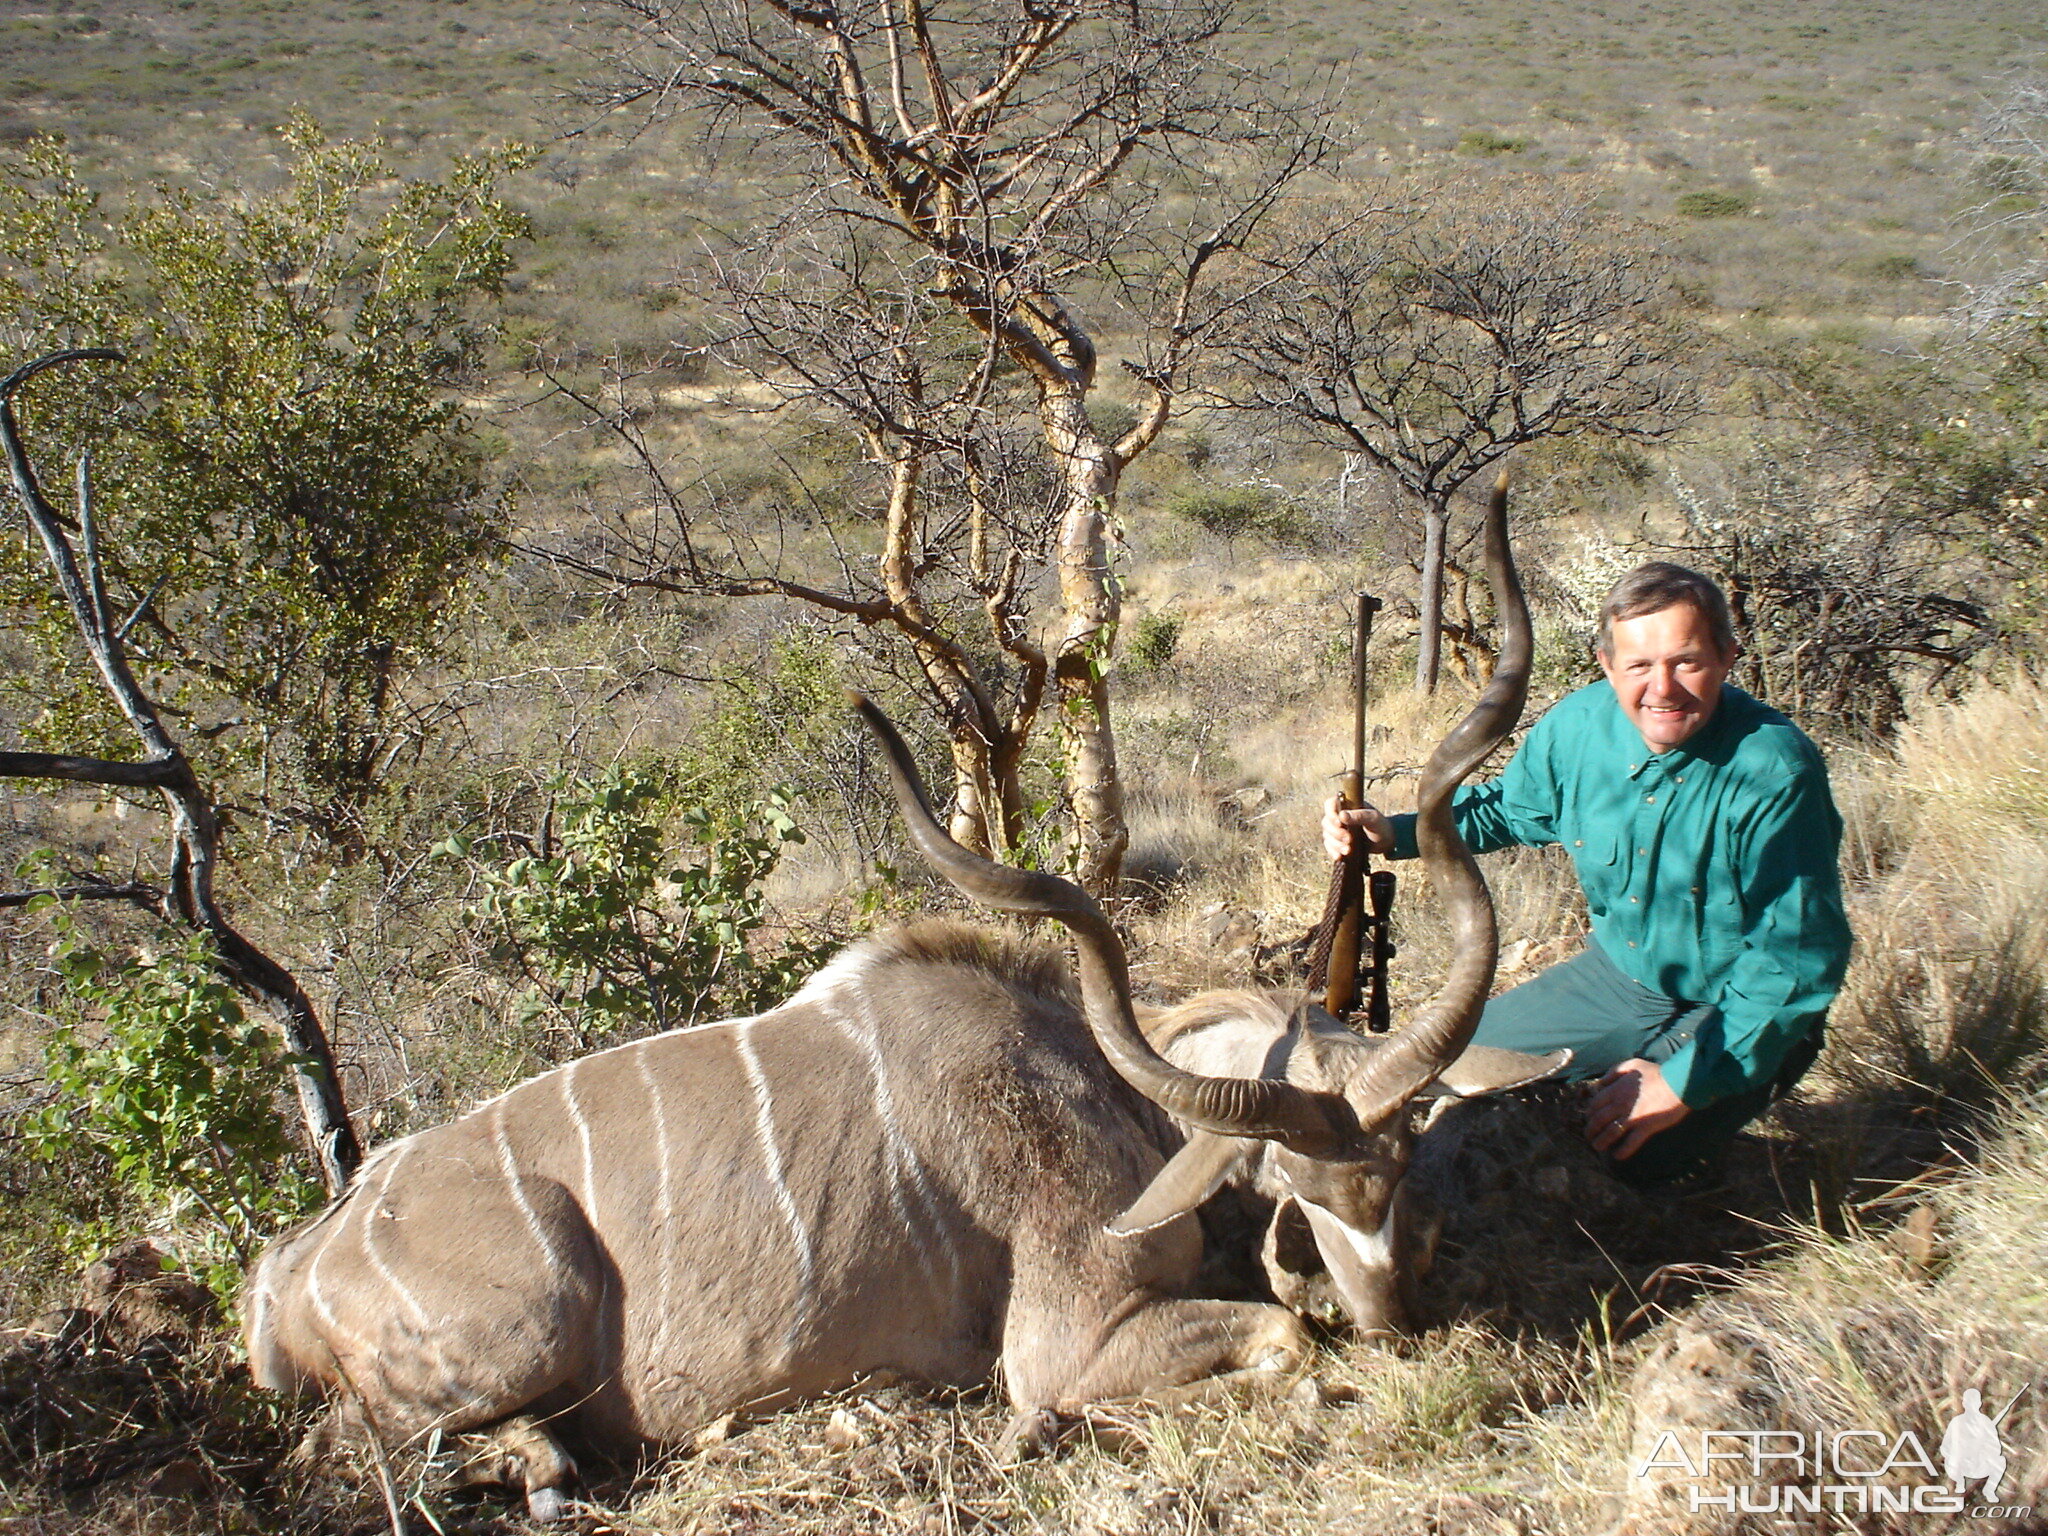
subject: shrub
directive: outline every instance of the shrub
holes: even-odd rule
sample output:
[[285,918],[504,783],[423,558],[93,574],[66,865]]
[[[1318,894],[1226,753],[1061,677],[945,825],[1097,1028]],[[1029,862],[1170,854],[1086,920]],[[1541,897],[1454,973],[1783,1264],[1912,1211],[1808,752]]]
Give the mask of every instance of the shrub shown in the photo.
[[2009,154],[1992,154],[1984,157],[1971,170],[1969,180],[1975,187],[1985,192],[2000,195],[2028,194],[2040,189],[2032,166],[2023,158]]
[[1455,145],[1455,153],[1490,157],[1521,153],[1529,147],[1531,142],[1529,138],[1501,134],[1489,129],[1476,128],[1467,130],[1461,134]]
[[1754,199],[1749,193],[1729,189],[1709,189],[1682,194],[1676,201],[1676,211],[1683,216],[1703,219],[1744,216],[1752,210]]
[[[49,1164],[81,1160],[102,1166],[110,1182],[145,1203],[167,1205],[174,1220],[197,1208],[208,1228],[244,1262],[264,1237],[313,1207],[320,1188],[298,1165],[274,1100],[285,1058],[267,1029],[248,1020],[234,991],[214,974],[201,940],[181,940],[157,958],[116,957],[81,942],[68,922],[61,923],[56,965],[70,1000],[84,1018],[59,1025],[47,1046],[46,1075],[56,1098],[29,1119],[30,1146]],[[210,1280],[232,1289],[235,1267],[223,1262]],[[79,1027],[88,1017],[98,1023],[99,1043],[89,1043]],[[112,1234],[80,1234],[95,1243]]]
[[1258,537],[1278,545],[1306,545],[1313,541],[1315,526],[1305,510],[1271,485],[1250,484],[1225,487],[1203,487],[1177,494],[1168,500],[1165,508],[1170,515],[1193,523],[1229,544],[1247,536]]
[[1907,254],[1887,254],[1867,258],[1857,264],[1856,268],[1862,275],[1882,281],[1898,281],[1927,277],[1931,275],[1917,257]]
[[[789,944],[766,958],[750,952],[748,941],[766,919],[763,885],[787,845],[803,842],[786,788],[772,790],[742,816],[722,814],[695,802],[686,778],[657,764],[619,767],[557,785],[558,848],[516,858],[501,868],[479,867],[488,890],[483,911],[503,929],[504,945],[535,984],[520,1003],[525,1019],[559,1008],[573,1021],[575,1048],[646,1028],[669,1029],[722,1014],[752,1012],[781,1000],[821,957],[811,945]],[[473,857],[468,841],[452,837],[436,849],[445,856]],[[680,831],[685,848],[671,847],[670,830]]]
[[[121,347],[129,364],[39,383],[34,428],[56,450],[101,447],[100,502],[121,512],[121,539],[104,547],[106,586],[149,594],[130,620],[147,639],[159,696],[230,717],[209,753],[210,765],[233,753],[269,810],[353,849],[353,821],[415,727],[404,685],[441,650],[469,581],[499,555],[479,436],[452,392],[470,383],[491,338],[493,303],[527,223],[501,199],[500,182],[524,161],[519,150],[457,159],[443,180],[395,179],[379,142],[332,142],[302,117],[285,128],[289,182],[272,193],[160,189],[110,212],[54,140],[0,156],[0,321],[18,358],[74,345]],[[0,549],[0,584],[15,625],[41,650],[44,665],[3,680],[41,739],[76,749],[110,723],[97,683],[71,664],[77,636],[40,563]]]
[[1142,614],[1133,626],[1125,654],[1132,666],[1142,670],[1155,670],[1173,657],[1184,624],[1184,616],[1174,611],[1158,611]]

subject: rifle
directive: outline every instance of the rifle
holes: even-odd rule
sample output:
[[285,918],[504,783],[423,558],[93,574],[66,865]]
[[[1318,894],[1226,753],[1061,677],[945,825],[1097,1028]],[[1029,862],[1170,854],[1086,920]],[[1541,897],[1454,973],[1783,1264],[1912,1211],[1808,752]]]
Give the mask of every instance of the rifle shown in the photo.
[[[1384,1033],[1389,1027],[1387,984],[1389,962],[1394,952],[1390,936],[1390,918],[1396,878],[1388,871],[1369,871],[1369,853],[1360,840],[1340,863],[1336,877],[1341,889],[1336,901],[1338,921],[1329,952],[1325,1006],[1333,1016],[1346,1017],[1360,1006],[1359,978],[1365,975],[1365,1019],[1370,1030]],[[1349,810],[1364,805],[1364,764],[1367,730],[1368,667],[1367,654],[1373,618],[1383,604],[1362,590],[1357,595],[1354,638],[1354,725],[1351,767],[1342,779],[1342,804]]]

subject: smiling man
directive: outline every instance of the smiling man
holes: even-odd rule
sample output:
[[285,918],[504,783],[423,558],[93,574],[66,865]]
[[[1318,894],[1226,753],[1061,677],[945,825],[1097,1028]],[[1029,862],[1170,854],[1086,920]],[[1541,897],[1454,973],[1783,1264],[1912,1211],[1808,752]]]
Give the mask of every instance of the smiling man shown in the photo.
[[[1478,853],[1510,845],[1562,845],[1572,858],[1593,919],[1586,950],[1489,1002],[1474,1042],[1532,1052],[1572,1048],[1572,1075],[1601,1082],[1588,1107],[1586,1136],[1630,1183],[1656,1183],[1695,1171],[1810,1066],[1821,1046],[1823,1019],[1845,972],[1851,942],[1836,868],[1841,828],[1818,749],[1785,717],[1726,681],[1739,653],[1725,596],[1707,577],[1660,561],[1624,576],[1604,602],[1597,653],[1606,680],[1569,694],[1540,719],[1499,778],[1461,792],[1454,808],[1461,836]],[[1415,856],[1413,816],[1387,817],[1372,807],[1340,813],[1333,800],[1324,818],[1324,846],[1337,858],[1361,830],[1374,851],[1395,859]]]

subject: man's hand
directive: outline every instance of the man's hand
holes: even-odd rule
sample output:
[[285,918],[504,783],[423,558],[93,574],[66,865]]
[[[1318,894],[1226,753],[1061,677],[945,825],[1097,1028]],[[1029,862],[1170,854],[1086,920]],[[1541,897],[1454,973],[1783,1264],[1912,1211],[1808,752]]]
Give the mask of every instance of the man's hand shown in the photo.
[[1586,1137],[1596,1150],[1610,1151],[1616,1160],[1627,1160],[1651,1137],[1685,1119],[1690,1109],[1669,1087],[1656,1064],[1638,1058],[1619,1063],[1604,1075],[1587,1108]]
[[1363,831],[1370,852],[1389,857],[1394,849],[1393,829],[1385,815],[1369,804],[1360,808],[1344,809],[1340,796],[1333,795],[1326,804],[1322,823],[1323,845],[1328,856],[1334,862],[1352,852],[1354,834]]

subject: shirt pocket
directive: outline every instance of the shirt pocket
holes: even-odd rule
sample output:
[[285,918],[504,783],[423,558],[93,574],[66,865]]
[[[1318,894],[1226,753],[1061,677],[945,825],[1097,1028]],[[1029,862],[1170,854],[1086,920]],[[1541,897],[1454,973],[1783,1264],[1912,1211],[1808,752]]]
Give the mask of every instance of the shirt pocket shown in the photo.
[[1740,893],[1727,880],[1708,877],[1706,888],[1700,899],[1700,948],[1705,971],[1710,974],[1718,973],[1733,964],[1743,951],[1746,919]]
[[1580,828],[1567,842],[1591,915],[1603,918],[1619,895],[1624,876],[1621,866],[1621,852],[1627,839],[1621,829],[1594,826]]

